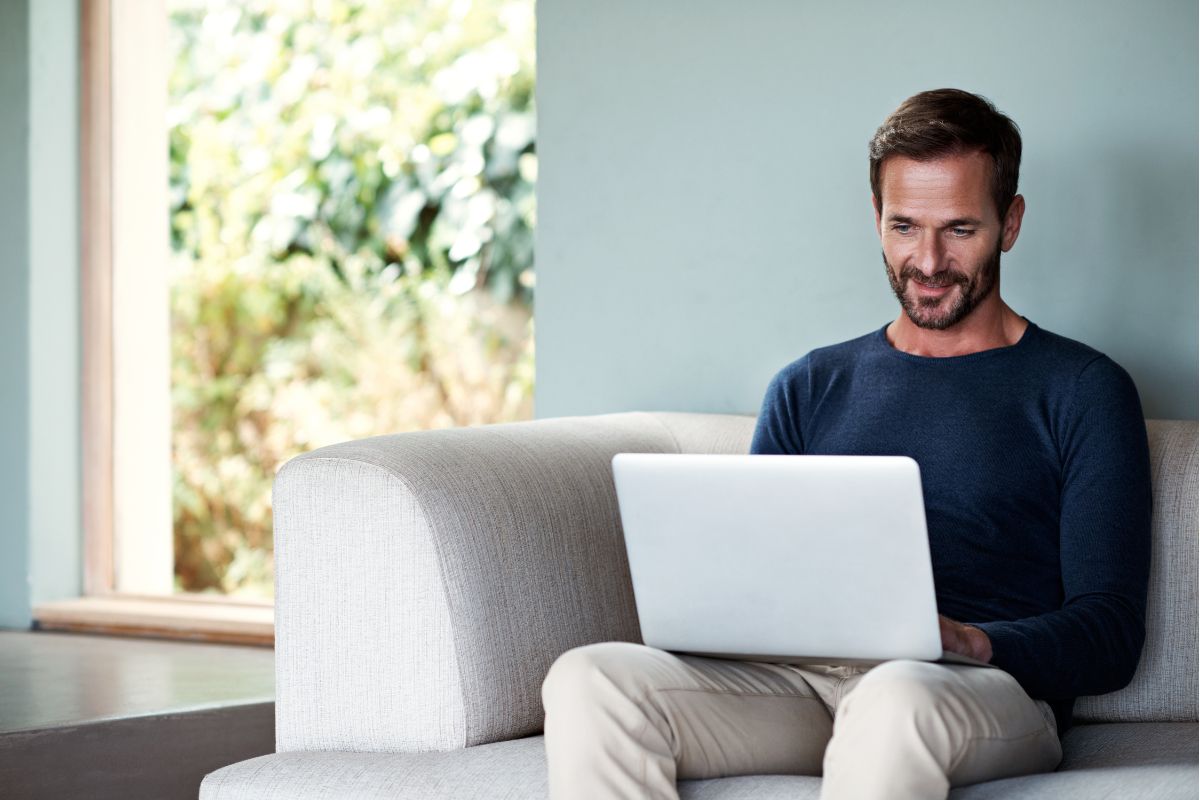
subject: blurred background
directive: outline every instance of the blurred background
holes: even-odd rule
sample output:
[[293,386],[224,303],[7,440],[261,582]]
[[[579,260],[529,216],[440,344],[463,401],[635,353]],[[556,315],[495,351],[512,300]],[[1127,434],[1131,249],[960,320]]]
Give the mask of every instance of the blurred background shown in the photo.
[[[1035,323],[1110,354],[1136,381],[1147,417],[1195,419],[1198,402],[1197,4],[1014,0],[1003,8],[926,0],[902,12],[873,0],[755,3],[550,0],[533,0],[210,0],[4,0],[0,5],[0,220],[0,413],[0,626],[29,628],[36,608],[77,597],[158,597],[162,604],[271,605],[270,481],[289,456],[338,440],[443,426],[636,410],[756,413],[771,375],[806,351],[876,330],[897,314],[882,269],[869,201],[866,142],[887,113],[912,92],[949,84],[985,94],[1021,125],[1025,146],[1020,187],[1029,204],[1020,240],[1001,266],[1004,298]],[[89,284],[107,220],[114,287]],[[88,194],[106,168],[119,186],[109,197]],[[536,291],[537,382],[531,314]],[[113,321],[91,313],[111,300]]]
[[532,0],[311,0],[168,0],[170,63],[168,103],[171,251],[171,389],[175,589],[265,598],[272,596],[271,483],[277,468],[296,454],[331,443],[379,434],[532,418],[535,186],[534,11]]

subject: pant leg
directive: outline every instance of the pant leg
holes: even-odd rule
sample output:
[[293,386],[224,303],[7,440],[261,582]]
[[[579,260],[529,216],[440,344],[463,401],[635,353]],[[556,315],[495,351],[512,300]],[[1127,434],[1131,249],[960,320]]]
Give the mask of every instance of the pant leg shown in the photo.
[[892,661],[881,665],[856,678],[836,710],[834,732],[826,752],[821,800],[919,800],[945,799],[951,787],[1019,775],[1054,770],[1063,756],[1053,716],[1047,704],[1030,699],[1012,676],[1002,670],[911,661]]
[[545,708],[545,744],[548,758],[550,795],[553,800],[596,798],[651,798],[655,800],[677,800],[676,780],[763,773],[819,774],[824,750],[832,731],[832,714],[800,671],[780,665],[679,656],[639,644],[611,642],[578,647],[562,655],[553,665],[541,689]]

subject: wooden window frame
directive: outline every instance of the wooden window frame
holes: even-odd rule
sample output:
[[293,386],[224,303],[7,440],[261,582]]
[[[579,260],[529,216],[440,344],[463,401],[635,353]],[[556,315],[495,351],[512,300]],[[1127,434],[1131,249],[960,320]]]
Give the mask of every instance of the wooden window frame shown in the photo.
[[81,68],[80,73],[81,300],[82,330],[82,401],[81,420],[83,477],[84,595],[110,595],[115,587],[113,557],[113,401],[112,332],[111,97],[111,0],[82,0],[80,7]]
[[[169,315],[165,260],[169,255],[167,220],[166,51],[165,0],[119,4],[109,0],[80,0],[80,131],[82,410],[83,597],[35,606],[36,628],[271,645],[274,639],[273,602],[172,594],[173,576],[170,485]],[[162,162],[143,157],[161,144]],[[162,127],[143,124],[157,115],[164,120]],[[144,223],[160,215],[161,228]]]

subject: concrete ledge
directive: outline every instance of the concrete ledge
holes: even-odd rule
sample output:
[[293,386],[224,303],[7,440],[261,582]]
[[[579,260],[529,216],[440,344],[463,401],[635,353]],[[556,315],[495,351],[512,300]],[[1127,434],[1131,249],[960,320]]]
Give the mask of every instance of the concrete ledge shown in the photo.
[[0,631],[0,798],[102,799],[111,798],[196,799],[202,777],[220,767],[274,751],[274,653],[270,648],[25,631]]
[[202,779],[209,772],[244,759],[274,752],[274,702],[268,702],[175,713],[106,720],[86,724],[0,734],[0,785],[6,798],[117,800],[140,798],[196,800]]

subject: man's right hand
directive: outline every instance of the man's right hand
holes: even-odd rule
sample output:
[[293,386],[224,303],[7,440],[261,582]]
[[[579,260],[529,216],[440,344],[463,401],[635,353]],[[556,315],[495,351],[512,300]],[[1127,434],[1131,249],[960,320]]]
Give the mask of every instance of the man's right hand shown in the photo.
[[990,662],[993,654],[990,639],[984,631],[978,628],[960,623],[939,614],[939,623],[943,650],[969,657],[985,663]]

